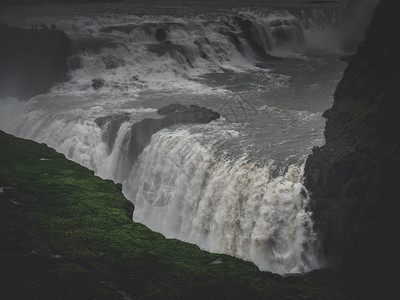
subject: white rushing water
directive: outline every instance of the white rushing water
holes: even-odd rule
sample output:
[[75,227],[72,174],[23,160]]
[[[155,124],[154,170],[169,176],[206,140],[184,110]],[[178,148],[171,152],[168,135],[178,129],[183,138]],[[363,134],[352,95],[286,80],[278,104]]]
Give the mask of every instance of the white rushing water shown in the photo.
[[[113,149],[110,153],[102,139],[102,130],[88,117],[96,113],[96,106],[89,112],[81,108],[49,114],[47,109],[35,107],[42,104],[40,100],[25,102],[17,102],[13,99],[3,100],[4,108],[0,112],[0,129],[41,142],[45,142],[65,154],[70,158],[94,170],[100,175],[123,183],[125,195],[135,203],[135,212],[134,219],[167,236],[195,243],[207,250],[234,255],[254,262],[262,269],[282,273],[306,271],[319,266],[313,250],[314,237],[310,215],[304,210],[308,199],[301,195],[301,165],[291,165],[282,176],[272,176],[275,166],[273,161],[260,167],[244,157],[234,158],[215,153],[214,145],[234,137],[239,133],[221,124],[197,125],[199,131],[190,133],[191,126],[169,130],[164,130],[154,135],[150,144],[140,156],[138,162],[134,166],[126,165],[126,146],[123,138],[130,133],[130,122],[123,123],[116,137]],[[223,130],[219,135],[211,138],[204,132]],[[132,110],[130,116],[142,113]]]
[[301,196],[301,169],[293,164],[283,176],[273,178],[270,173],[270,166],[259,167],[252,163],[248,163],[245,159],[232,160],[223,156],[217,156],[208,148],[201,146],[185,129],[171,132],[164,132],[155,135],[151,144],[142,154],[127,183],[126,193],[136,199],[136,219],[157,231],[162,231],[168,236],[195,243],[211,251],[229,254],[254,261],[260,268],[278,273],[301,272],[318,266],[314,253],[305,251],[305,246],[312,248],[314,237],[309,227],[312,223],[310,216],[304,209],[307,199]]
[[[55,85],[50,92],[23,102],[11,98],[1,99],[0,129],[13,134],[45,143],[63,153],[69,158],[95,171],[97,175],[123,183],[123,192],[135,205],[134,219],[167,236],[194,243],[209,251],[230,254],[253,262],[262,269],[278,273],[304,272],[319,267],[310,213],[306,209],[309,200],[302,184],[302,166],[312,147],[323,143],[324,120],[319,115],[332,104],[333,91],[345,66],[337,59],[343,52],[338,32],[344,12],[337,7],[248,8],[208,11],[203,8],[182,14],[174,14],[167,10],[152,8],[150,14],[144,13],[146,5],[109,4],[107,12],[96,6],[49,6],[23,13],[17,9],[6,11],[0,15],[0,20],[10,24],[28,27],[37,23],[54,24],[68,33],[77,52],[71,59],[70,81]],[[132,124],[148,117],[156,117],[156,108],[175,102],[206,106],[223,113],[224,117],[210,124],[177,126],[157,132],[135,163],[131,160],[128,147]],[[97,90],[92,87],[92,79],[104,79],[104,86]],[[96,119],[110,116],[101,127]],[[132,12],[135,8],[142,13],[125,13],[123,5]],[[270,55],[284,59],[271,60]]]

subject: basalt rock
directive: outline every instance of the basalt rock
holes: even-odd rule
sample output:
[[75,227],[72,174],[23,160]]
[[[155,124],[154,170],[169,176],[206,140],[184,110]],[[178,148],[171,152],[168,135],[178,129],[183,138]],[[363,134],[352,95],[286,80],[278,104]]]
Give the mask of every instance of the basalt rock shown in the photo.
[[71,52],[71,44],[69,38],[64,32],[54,29],[31,29],[13,28],[0,24],[0,97],[13,96],[23,100],[29,99],[33,96],[44,93],[55,83],[67,80],[67,74],[68,70],[67,59]]
[[311,193],[310,207],[322,245],[322,251],[329,264],[342,267],[356,289],[360,298],[367,299],[381,298],[396,286],[393,278],[387,275],[399,266],[399,243],[395,237],[399,234],[400,223],[398,215],[400,210],[398,187],[400,180],[400,119],[398,115],[400,108],[400,35],[396,32],[399,25],[400,2],[395,0],[382,0],[378,6],[366,34],[365,41],[359,45],[357,53],[350,61],[343,78],[336,89],[333,107],[324,114],[327,119],[325,134],[326,143],[323,147],[314,149],[305,166],[305,186]]
[[117,137],[118,132],[122,124],[123,123],[130,120],[130,118],[128,114],[119,114],[115,115],[108,116],[102,117],[100,117],[95,120],[96,124],[101,128],[102,128],[103,132],[102,136],[103,142],[105,142],[107,146],[107,153],[111,153],[114,147],[115,141]]
[[[238,16],[236,18],[235,16],[235,21],[241,28],[243,32],[244,37],[253,51],[260,59],[265,60],[269,60],[274,59],[274,57],[268,54],[265,50],[262,44],[259,43],[255,38],[253,33],[255,30],[253,23],[249,20],[244,19]],[[238,49],[238,46],[237,41],[235,44]]]
[[98,90],[102,88],[104,86],[105,82],[105,80],[101,78],[94,78],[96,79],[92,79],[92,86],[94,90]]
[[156,40],[160,42],[163,42],[167,40],[168,35],[166,30],[162,28],[158,28],[155,33]]
[[153,134],[160,130],[177,124],[192,123],[208,123],[219,118],[220,114],[209,109],[195,105],[190,105],[190,106],[179,104],[172,104],[163,107],[158,110],[158,114],[166,116],[164,118],[158,119],[147,118],[132,125],[131,129],[131,133],[129,141],[129,155],[132,162],[136,160],[139,155],[149,143]]
[[107,69],[115,69],[121,66],[123,66],[125,65],[125,61],[121,58],[115,55],[110,55],[102,58],[102,60],[105,65]]

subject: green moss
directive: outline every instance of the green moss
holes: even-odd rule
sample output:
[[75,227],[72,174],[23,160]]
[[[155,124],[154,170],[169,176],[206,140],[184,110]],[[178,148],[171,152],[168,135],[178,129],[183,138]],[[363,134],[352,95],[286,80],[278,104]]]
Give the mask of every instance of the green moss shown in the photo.
[[[127,215],[127,201],[121,193],[121,187],[108,180],[94,176],[93,172],[68,160],[62,155],[44,145],[22,139],[0,132],[0,186],[13,187],[0,194],[0,270],[3,280],[0,284],[2,295],[11,295],[15,298],[64,299],[120,299],[126,296],[142,299],[150,298],[165,299],[261,299],[348,299],[348,293],[338,277],[326,272],[314,272],[310,275],[285,277],[261,271],[253,264],[230,256],[210,253],[200,250],[197,246],[172,239],[166,239],[163,235],[153,232],[144,226],[133,222]],[[315,274],[329,275],[330,280],[324,282]],[[217,259],[222,259],[222,264],[209,264]]]

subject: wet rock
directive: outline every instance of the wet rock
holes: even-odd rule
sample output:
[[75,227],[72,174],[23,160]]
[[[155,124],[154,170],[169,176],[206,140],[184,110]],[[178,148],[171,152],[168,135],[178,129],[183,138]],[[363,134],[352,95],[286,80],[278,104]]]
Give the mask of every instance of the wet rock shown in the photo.
[[94,90],[98,90],[104,86],[105,82],[105,80],[101,78],[97,78],[92,80],[92,86]]
[[160,130],[176,124],[191,123],[208,123],[219,118],[220,114],[209,109],[195,105],[170,104],[159,109],[158,113],[165,116],[164,118],[156,119],[147,118],[132,125],[128,143],[130,163],[134,162],[143,150],[149,143],[153,134]]
[[[259,43],[254,36],[253,32],[255,29],[253,23],[249,20],[244,19],[238,16],[237,15],[234,19],[236,23],[240,26],[243,32],[244,37],[249,45],[252,49],[255,54],[261,59],[266,60],[270,60],[274,58],[274,57],[268,54],[265,50],[262,44]],[[240,47],[240,45],[238,39],[232,37],[232,35],[231,36],[235,44],[239,51]]]
[[155,33],[156,40],[160,42],[163,42],[167,40],[167,32],[166,30],[162,28],[158,28]]
[[173,104],[167,105],[163,107],[162,107],[157,110],[158,114],[163,115],[167,115],[176,112],[185,110],[187,107],[186,105],[178,104],[180,103],[177,103]]
[[133,203],[131,201],[127,200],[125,200],[124,207],[125,211],[126,211],[125,215],[130,219],[132,220],[133,219],[133,215],[135,207]]
[[400,180],[400,119],[398,115],[400,108],[400,87],[398,81],[400,77],[400,37],[397,31],[400,24],[398,13],[400,9],[400,2],[393,0],[382,0],[378,6],[366,34],[365,41],[359,45],[356,55],[352,57],[341,81],[336,89],[332,108],[323,114],[327,119],[325,134],[326,144],[319,148],[315,148],[307,160],[305,167],[305,186],[311,195],[309,208],[313,214],[314,228],[318,233],[323,255],[330,266],[341,266],[359,295],[355,299],[390,298],[389,289],[397,287],[395,278],[381,276],[389,273],[400,265],[398,255],[400,248],[398,241],[392,237],[398,236],[400,203],[398,199],[398,187]]
[[108,116],[102,117],[100,117],[95,120],[95,123],[103,130],[102,135],[103,143],[104,141],[107,145],[107,153],[111,153],[114,147],[115,141],[117,137],[118,132],[122,124],[130,120],[130,118],[128,114],[119,114],[115,115]]
[[188,105],[190,106],[179,104],[171,104],[158,109],[158,113],[161,115],[166,115],[169,122],[176,123],[208,123],[219,118],[220,117],[219,113],[215,112],[210,109],[205,108],[197,105]]
[[125,61],[121,58],[115,55],[108,55],[110,56],[103,57],[102,60],[105,65],[107,69],[115,69],[121,66],[123,66],[125,65]]

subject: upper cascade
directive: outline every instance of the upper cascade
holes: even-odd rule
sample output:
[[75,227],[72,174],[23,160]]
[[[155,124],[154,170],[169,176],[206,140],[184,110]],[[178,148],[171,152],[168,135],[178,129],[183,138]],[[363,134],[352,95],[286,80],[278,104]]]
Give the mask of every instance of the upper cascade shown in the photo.
[[34,24],[50,24],[66,32],[70,37],[74,47],[77,59],[73,60],[72,69],[84,69],[91,73],[94,63],[107,65],[107,57],[111,54],[117,56],[122,63],[117,66],[121,68],[143,68],[138,73],[169,72],[176,75],[199,73],[234,71],[252,66],[258,61],[269,60],[275,57],[297,55],[310,45],[314,45],[312,36],[318,31],[322,31],[336,27],[341,23],[344,11],[336,8],[304,8],[289,10],[233,10],[229,12],[202,14],[190,16],[101,14],[97,16],[76,16],[73,21],[69,16],[46,17],[33,16],[22,19],[3,16],[4,21],[11,25],[29,28]]

